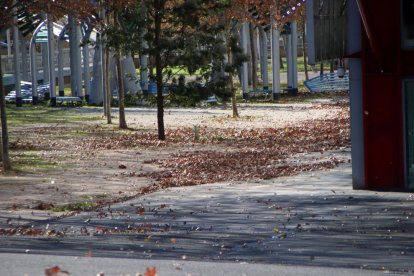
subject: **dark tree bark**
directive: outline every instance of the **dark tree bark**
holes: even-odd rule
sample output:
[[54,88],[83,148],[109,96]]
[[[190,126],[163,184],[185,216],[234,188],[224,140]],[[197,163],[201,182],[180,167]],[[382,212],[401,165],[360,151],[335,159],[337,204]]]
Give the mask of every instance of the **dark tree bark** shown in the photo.
[[[105,84],[106,101],[105,103],[106,109],[107,123],[112,125],[111,108],[112,94],[110,84],[110,69],[109,71],[110,63],[110,52],[109,47],[105,47],[105,73],[106,77],[105,79],[106,83]],[[110,20],[110,14],[107,14],[107,23],[109,26]]]
[[[233,73],[231,72],[230,71],[228,76],[229,86],[231,90],[231,100],[232,106],[233,118],[238,118],[239,116],[237,105],[236,96],[236,92],[234,88],[233,77]],[[227,54],[228,60],[229,62],[233,62],[233,58],[231,49],[228,45],[227,47]]]
[[128,128],[127,127],[126,119],[125,114],[125,97],[124,93],[123,76],[121,62],[119,55],[116,56],[117,71],[118,91],[119,111],[119,128],[124,129]]
[[2,139],[2,153],[1,158],[2,156],[3,167],[4,171],[8,171],[11,170],[11,164],[9,156],[9,146],[8,137],[7,120],[6,111],[5,96],[3,84],[3,76],[1,66],[2,68],[1,61],[1,57],[0,59],[0,113],[1,125],[2,131],[1,129]]
[[[121,54],[120,50],[118,50],[115,57],[116,59],[117,74],[118,88],[118,93],[119,115],[119,128],[122,129],[127,129],[127,125],[125,115],[125,97],[124,93],[123,76],[121,61]],[[116,12],[114,20],[117,27],[120,28],[119,19],[119,14],[117,13]]]
[[157,112],[158,134],[158,140],[165,140],[164,114],[164,108],[163,85],[163,80],[162,69],[163,69],[161,57],[160,40],[161,33],[162,13],[164,6],[165,0],[155,0],[154,3],[155,13],[154,17],[155,37],[155,62],[156,72],[157,94]]

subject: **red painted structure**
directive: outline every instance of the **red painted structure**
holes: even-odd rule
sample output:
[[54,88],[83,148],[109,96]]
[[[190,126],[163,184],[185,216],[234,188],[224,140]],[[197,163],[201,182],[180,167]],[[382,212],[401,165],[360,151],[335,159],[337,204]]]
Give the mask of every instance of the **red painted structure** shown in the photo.
[[400,0],[357,0],[363,24],[362,37],[362,51],[356,54],[362,59],[362,94],[364,141],[364,157],[365,189],[406,189],[405,171],[404,126],[403,80],[409,76],[414,77],[414,49],[403,49],[401,34],[402,21],[401,17],[402,9]]

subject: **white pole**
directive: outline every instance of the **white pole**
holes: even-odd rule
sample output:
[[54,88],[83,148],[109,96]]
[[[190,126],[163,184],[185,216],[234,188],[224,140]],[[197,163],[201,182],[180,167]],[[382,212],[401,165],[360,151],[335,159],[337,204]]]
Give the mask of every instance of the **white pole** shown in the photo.
[[70,74],[71,94],[73,96],[78,96],[77,85],[77,81],[76,76],[77,78],[75,62],[76,64],[76,57],[75,53],[76,49],[75,50],[76,44],[75,29],[74,18],[70,15],[68,20],[69,22],[70,33],[69,31],[69,46],[70,66]]
[[82,86],[82,61],[80,45],[81,37],[80,25],[75,21],[75,39],[76,39],[74,44],[75,54],[75,64],[76,72],[75,70],[76,77],[77,83],[76,81],[78,95],[76,95],[82,99],[84,98],[84,92]]
[[54,38],[53,27],[53,23],[50,17],[52,16],[48,15],[47,25],[48,35],[48,50],[49,70],[49,74],[51,105],[52,107],[56,106],[56,81],[55,77],[54,46]]
[[49,82],[49,65],[48,56],[47,43],[42,43],[40,44],[41,46],[42,61],[43,75],[43,82]]
[[291,33],[292,47],[291,51],[292,57],[292,93],[293,95],[297,95],[298,89],[298,77],[297,62],[297,58],[298,54],[297,53],[298,42],[297,29],[297,23],[298,22],[294,21],[291,24]]
[[308,64],[313,65],[317,64],[316,63],[315,58],[315,45],[314,24],[314,1],[312,0],[307,0],[306,3],[306,30],[307,46]]
[[[351,143],[352,171],[353,189],[361,189],[365,188],[365,174],[364,141],[363,110],[363,95],[362,62],[360,58],[351,58],[349,63],[350,95],[350,110],[351,132]],[[356,0],[350,0],[347,7],[348,25],[348,54],[355,53],[361,51],[361,19]]]
[[268,48],[267,35],[262,26],[259,28],[260,34],[260,64],[262,77],[263,87],[264,90],[268,90],[269,88],[268,67],[267,63],[268,59]]
[[84,80],[85,98],[87,103],[89,102],[90,92],[90,73],[89,50],[89,45],[87,44],[87,40],[89,40],[90,33],[86,33],[84,39],[84,45],[82,49],[83,51],[83,68]]
[[[242,87],[243,99],[248,99],[248,62],[244,62],[241,69],[241,75]],[[243,52],[243,53],[247,55],[248,51],[248,38],[249,26],[247,22],[243,22],[242,24],[241,33],[241,41]]]
[[11,45],[11,41],[10,30],[9,28],[6,32],[7,49],[8,57],[11,57],[12,52]]
[[272,94],[273,100],[278,100],[279,98],[280,86],[280,56],[279,36],[279,32],[276,26],[274,19],[272,19],[271,26],[271,50],[272,56],[271,54],[272,64]]
[[16,106],[21,108],[22,104],[21,83],[20,69],[19,62],[19,31],[17,27],[17,25],[18,21],[17,16],[13,16],[13,22],[14,20],[13,29],[13,46],[14,54],[13,52],[14,74],[14,80],[16,95]]
[[60,36],[58,39],[58,78],[59,92],[59,96],[64,96],[64,84],[63,65],[63,42]]
[[38,102],[37,81],[37,77],[36,58],[35,39],[36,38],[32,38],[31,44],[30,45],[31,69],[32,89],[32,104],[37,106]]
[[28,58],[27,54],[26,41],[22,34],[20,34],[21,42],[20,44],[21,48],[21,53],[22,53],[21,57],[22,63],[22,78],[24,81],[28,81],[29,79],[29,73]]

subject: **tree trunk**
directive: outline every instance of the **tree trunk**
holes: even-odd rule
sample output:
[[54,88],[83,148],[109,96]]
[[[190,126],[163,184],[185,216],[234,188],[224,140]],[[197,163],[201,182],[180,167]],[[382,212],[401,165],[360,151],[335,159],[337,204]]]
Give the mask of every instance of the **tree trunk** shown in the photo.
[[302,39],[303,55],[304,65],[305,79],[308,80],[309,80],[308,66],[307,61],[307,57],[306,40],[306,30],[305,25],[306,25],[305,21],[303,21],[302,26]]
[[[119,115],[119,128],[122,129],[127,129],[127,125],[125,115],[125,97],[124,92],[123,75],[121,61],[121,55],[120,50],[118,50],[116,56],[117,77],[118,85],[118,93]],[[115,16],[115,21],[117,28],[120,28],[119,19],[119,15],[117,12]]]
[[324,73],[324,65],[322,61],[320,64],[320,75],[323,75]]
[[[107,124],[112,124],[111,111],[112,91],[111,93],[110,80],[110,54],[109,47],[105,47],[105,76],[106,74],[105,82],[106,80],[105,86],[106,100],[105,104],[106,108]],[[109,26],[110,20],[110,14],[108,14],[106,20],[107,18],[107,23]]]
[[155,27],[155,61],[156,73],[157,95],[157,112],[158,134],[158,140],[165,140],[164,114],[164,107],[163,88],[163,84],[162,65],[160,43],[161,29],[161,25],[162,17],[161,12],[163,8],[163,0],[155,0],[155,5],[154,3],[155,11],[154,21]]
[[5,98],[4,91],[3,82],[3,78],[1,60],[1,55],[0,57],[0,113],[1,125],[2,131],[1,129],[2,139],[2,155],[3,167],[4,171],[7,171],[11,170],[11,164],[9,156],[9,146],[8,137],[7,122]]
[[121,60],[118,53],[117,58],[116,56],[117,69],[118,89],[119,112],[119,128],[123,129],[127,129],[127,125],[125,115],[125,98],[124,93],[123,76],[121,62]]
[[256,32],[252,23],[249,24],[250,40],[251,55],[252,75],[252,85],[253,89],[257,89],[258,81],[258,74],[257,70],[258,66],[257,59],[257,39]]
[[[236,92],[234,88],[233,77],[233,72],[230,71],[229,74],[229,85],[231,93],[231,100],[232,104],[233,118],[235,118],[239,117],[239,116],[236,99]],[[232,64],[233,60],[231,49],[230,47],[227,47],[227,50],[228,62]]]

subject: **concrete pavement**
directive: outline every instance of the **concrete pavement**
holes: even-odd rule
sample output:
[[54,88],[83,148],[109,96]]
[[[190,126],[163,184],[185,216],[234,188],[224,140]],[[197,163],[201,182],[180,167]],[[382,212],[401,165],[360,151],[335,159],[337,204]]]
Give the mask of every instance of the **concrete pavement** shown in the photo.
[[[302,173],[296,176],[244,182],[219,183],[170,189],[143,196],[130,201],[58,220],[32,222],[33,227],[45,230],[61,231],[65,236],[32,237],[24,236],[0,236],[0,260],[10,265],[0,267],[0,275],[13,275],[13,259],[21,259],[22,267],[26,267],[32,262],[37,271],[43,269],[47,263],[36,260],[41,257],[56,265],[69,263],[77,255],[72,267],[64,269],[74,271],[71,275],[95,275],[87,273],[79,274],[76,269],[89,266],[80,262],[95,262],[88,269],[107,271],[106,275],[121,275],[124,271],[114,264],[127,262],[132,269],[134,262],[138,262],[140,271],[144,271],[143,265],[160,267],[159,275],[282,275],[367,275],[387,272],[408,273],[414,271],[414,195],[407,193],[398,193],[352,190],[349,150],[334,153],[337,159],[347,161],[333,170]],[[184,264],[182,269],[175,269],[173,263]],[[118,258],[108,262],[101,258]],[[93,258],[81,258],[90,253]],[[52,255],[56,257],[43,257],[38,255]],[[297,157],[304,160],[312,156]],[[135,269],[127,273],[137,273]]]
[[379,272],[370,270],[336,268],[328,267],[279,265],[240,263],[218,262],[208,262],[177,260],[154,260],[132,259],[117,258],[81,257],[41,255],[6,254],[0,254],[0,262],[2,265],[0,269],[1,275],[16,276],[28,275],[43,276],[45,269],[58,265],[61,270],[69,272],[71,275],[94,276],[103,273],[102,275],[129,275],[133,276],[138,275],[144,275],[147,268],[156,267],[157,275],[180,276],[224,275],[229,276],[262,275],[268,275],[289,276],[293,275],[302,276],[342,276],[353,275],[371,276],[380,274],[393,275],[398,275],[388,271]]

